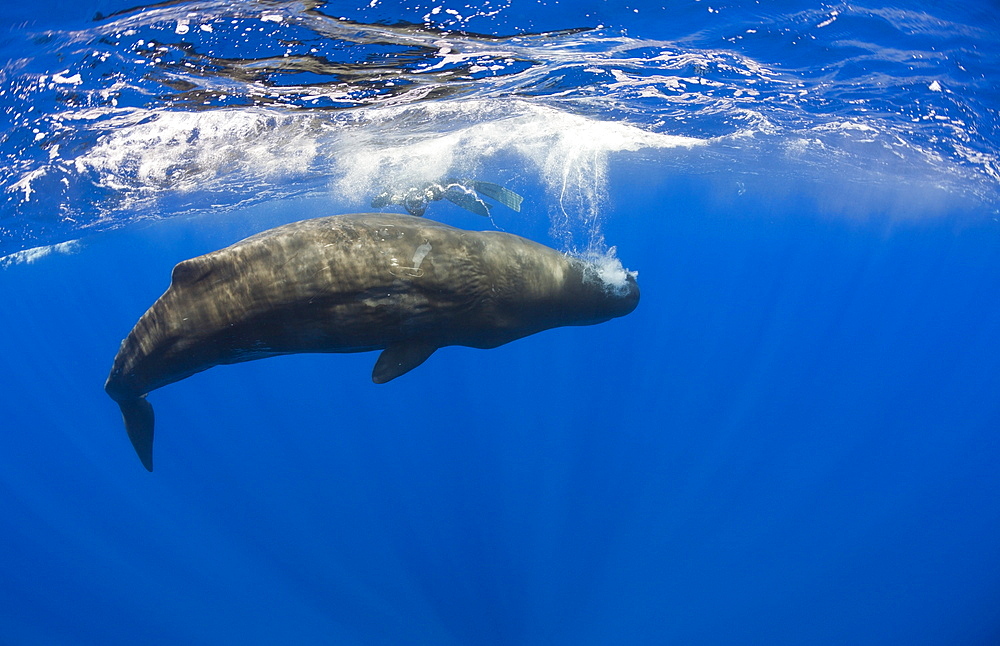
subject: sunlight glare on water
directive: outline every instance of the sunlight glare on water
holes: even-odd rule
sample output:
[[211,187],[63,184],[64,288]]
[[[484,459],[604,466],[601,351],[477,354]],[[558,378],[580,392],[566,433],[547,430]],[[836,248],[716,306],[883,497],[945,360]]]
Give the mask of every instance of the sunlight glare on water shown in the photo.
[[[322,3],[182,2],[108,15],[82,28],[63,30],[27,25],[12,34],[6,48],[23,46],[29,54],[1,71],[10,125],[0,183],[5,200],[0,253],[55,243],[141,219],[245,205],[254,201],[325,192],[336,202],[354,208],[388,186],[463,175],[500,176],[526,188],[541,181],[547,202],[524,217],[549,218],[553,236],[565,249],[604,249],[599,213],[608,208],[606,177],[609,155],[646,159],[692,173],[715,173],[721,165],[748,184],[777,180],[811,187],[837,210],[851,211],[850,199],[838,204],[829,179],[856,187],[897,184],[897,201],[914,192],[923,196],[895,214],[921,215],[921,202],[983,202],[991,208],[998,171],[995,131],[975,118],[977,96],[986,90],[973,74],[975,42],[990,38],[984,27],[959,29],[970,45],[948,39],[949,55],[927,39],[950,26],[911,13],[846,8],[792,14],[763,24],[727,25],[718,43],[691,46],[707,34],[671,41],[645,39],[606,27],[534,34],[488,35],[450,30],[494,21],[506,6],[457,13],[440,5],[416,16],[416,24],[365,22],[341,16]],[[910,49],[877,49],[878,29],[891,24]],[[773,47],[787,38],[800,45],[794,57],[776,59]],[[818,68],[799,62],[822,41],[827,43]],[[394,11],[388,3],[375,4],[357,11]],[[526,163],[530,173],[510,172]],[[947,71],[934,65],[953,60]],[[857,36],[839,31],[850,25]]]

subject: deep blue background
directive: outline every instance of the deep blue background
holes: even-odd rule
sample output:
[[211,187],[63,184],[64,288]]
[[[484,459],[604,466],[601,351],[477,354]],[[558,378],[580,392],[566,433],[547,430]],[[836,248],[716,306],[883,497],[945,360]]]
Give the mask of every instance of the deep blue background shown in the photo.
[[10,268],[2,274],[6,419],[0,455],[4,492],[3,628],[9,643],[221,643],[299,641],[314,643],[992,643],[998,634],[998,421],[998,258],[995,223],[850,224],[795,216],[794,204],[713,205],[692,177],[685,188],[662,177],[663,193],[620,192],[607,231],[624,258],[641,272],[643,303],[631,316],[597,327],[550,331],[493,351],[447,348],[405,378],[381,387],[367,380],[374,355],[288,357],[216,369],[153,393],[158,415],[157,472],[144,474],[124,436],[115,406],[100,390],[119,338],[166,284],[172,263],[278,221],[325,212],[320,201],[259,208],[238,225],[207,217],[102,235],[78,254]]
[[[643,301],[633,315],[595,327],[552,330],[491,351],[444,348],[417,370],[385,386],[369,382],[375,354],[284,357],[211,370],[151,394],[157,413],[156,473],[145,473],[127,442],[116,406],[101,390],[119,341],[167,284],[173,263],[283,222],[337,211],[321,198],[262,205],[240,213],[147,224],[88,238],[80,252],[0,270],[0,367],[3,409],[0,443],[0,643],[7,644],[752,644],[994,644],[1000,642],[1000,337],[1000,230],[992,213],[939,213],[934,219],[836,218],[812,197],[784,191],[774,199],[765,182],[743,194],[721,190],[726,174],[687,175],[651,164],[613,165],[605,235],[628,267],[639,270]],[[483,226],[472,216],[442,207],[431,214],[462,227]],[[520,230],[538,237],[546,226],[536,222]]]

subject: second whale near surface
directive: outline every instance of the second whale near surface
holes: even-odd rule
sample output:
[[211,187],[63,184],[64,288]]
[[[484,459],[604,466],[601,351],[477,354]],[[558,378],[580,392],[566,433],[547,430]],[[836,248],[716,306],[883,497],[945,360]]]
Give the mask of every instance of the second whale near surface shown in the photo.
[[149,392],[212,367],[279,355],[308,352],[337,353],[383,350],[373,369],[372,381],[383,384],[415,368],[440,347],[455,345],[489,349],[558,326],[595,324],[628,314],[637,306],[640,291],[633,275],[624,271],[615,285],[604,281],[600,266],[515,235],[495,231],[471,232],[414,216],[371,213],[333,216],[301,221],[262,232],[221,250],[181,262],[173,269],[170,287],[142,316],[120,346],[104,389],[119,404],[128,435],[145,468],[152,471],[153,411],[145,397]]

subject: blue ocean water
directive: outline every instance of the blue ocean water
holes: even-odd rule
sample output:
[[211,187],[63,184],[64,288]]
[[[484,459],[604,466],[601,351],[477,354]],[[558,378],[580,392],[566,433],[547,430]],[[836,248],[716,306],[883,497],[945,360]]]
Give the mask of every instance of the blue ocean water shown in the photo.
[[[443,2],[166,2],[156,5],[46,0],[0,7],[0,349],[0,537],[0,644],[1000,644],[1000,248],[999,15],[993,3],[644,2],[491,0],[473,5]],[[168,284],[173,264],[295,219],[366,210],[380,190],[452,176],[497,182],[526,197],[520,213],[498,205],[487,219],[443,201],[429,205],[428,216],[462,228],[506,230],[572,253],[599,255],[637,271],[643,299],[634,313],[601,325],[547,331],[490,351],[445,347],[411,373],[379,387],[368,378],[376,355],[296,355],[215,368],[150,394],[157,411],[156,472],[141,468],[103,386],[120,341]]]

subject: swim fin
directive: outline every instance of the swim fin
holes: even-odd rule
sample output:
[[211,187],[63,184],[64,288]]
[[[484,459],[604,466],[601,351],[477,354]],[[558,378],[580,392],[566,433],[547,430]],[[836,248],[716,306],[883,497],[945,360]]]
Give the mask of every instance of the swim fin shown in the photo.
[[[475,214],[486,217],[490,217],[490,206],[484,202],[472,191],[462,186],[452,185],[447,192],[444,193],[444,197],[453,203]],[[452,188],[452,186],[457,186],[457,188]]]
[[520,212],[523,199],[522,196],[497,184],[490,182],[474,180],[466,181],[478,192],[517,212]]

